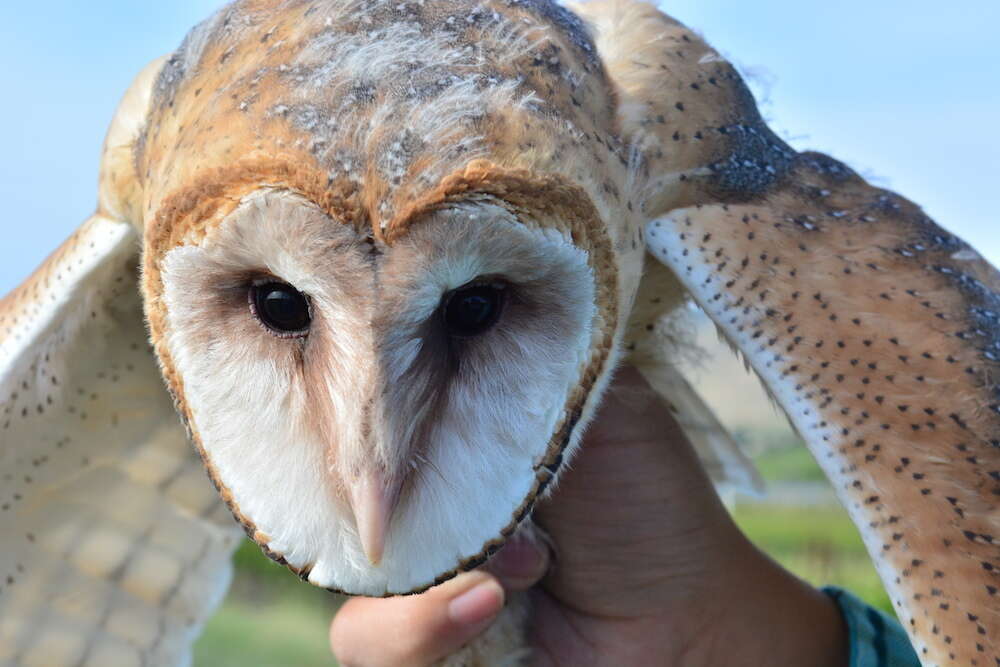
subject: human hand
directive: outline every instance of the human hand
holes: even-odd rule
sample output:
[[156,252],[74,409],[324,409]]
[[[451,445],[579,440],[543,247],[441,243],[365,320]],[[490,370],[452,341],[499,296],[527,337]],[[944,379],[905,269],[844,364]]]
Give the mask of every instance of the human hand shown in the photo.
[[425,665],[453,652],[485,630],[503,607],[505,592],[529,590],[531,599],[530,639],[533,665],[668,665],[673,666],[794,664],[839,667],[847,664],[847,641],[840,614],[832,601],[764,556],[741,534],[720,501],[690,446],[666,407],[632,368],[620,370],[578,452],[551,498],[539,504],[532,518],[549,535],[555,554],[552,565],[548,549],[525,539],[512,541],[497,554],[485,570],[466,573],[421,595],[383,599],[354,598],[344,605],[331,626],[331,648],[344,665],[359,667]]

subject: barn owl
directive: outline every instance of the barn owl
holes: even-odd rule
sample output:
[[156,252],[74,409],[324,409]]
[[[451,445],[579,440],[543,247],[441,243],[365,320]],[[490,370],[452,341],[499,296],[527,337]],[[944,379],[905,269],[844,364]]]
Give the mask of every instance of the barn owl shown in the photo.
[[[804,438],[855,521],[924,665],[1000,664],[1000,512],[1000,396],[994,384],[1000,347],[1000,277],[978,254],[899,195],[875,188],[831,157],[794,151],[766,127],[738,73],[701,38],[649,5],[627,0],[600,0],[567,8],[544,0],[237,0],[195,28],[176,52],[147,66],[126,93],[108,133],[101,164],[97,212],[21,286],[0,303],[0,527],[0,663],[20,665],[186,664],[196,632],[226,589],[238,524],[272,558],[312,584],[352,594],[387,595],[420,591],[483,562],[530,519],[532,507],[559,479],[616,366],[631,362],[670,400],[720,481],[753,487],[755,475],[669,361],[677,346],[670,321],[689,299],[700,305],[757,374]],[[493,664],[522,650],[525,609],[512,609],[482,646],[471,645],[454,662]]]

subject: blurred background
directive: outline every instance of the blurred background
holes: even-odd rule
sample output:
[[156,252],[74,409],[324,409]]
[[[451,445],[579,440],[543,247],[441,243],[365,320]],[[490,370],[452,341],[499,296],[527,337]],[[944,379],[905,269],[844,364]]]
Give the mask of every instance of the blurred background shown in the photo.
[[[938,222],[969,241],[995,264],[1000,263],[1000,243],[993,197],[1000,168],[1000,43],[993,32],[1000,23],[1000,4],[993,0],[959,0],[949,3],[926,0],[841,0],[836,3],[805,3],[798,0],[671,0],[660,7],[700,31],[748,76],[770,125],[796,148],[821,150],[838,157],[883,187],[890,187],[921,204]],[[144,63],[178,46],[186,30],[221,4],[216,0],[174,0],[166,4],[127,0],[50,0],[6,10],[0,29],[0,85],[8,102],[0,104],[0,200],[5,208],[0,223],[0,295],[14,287],[93,210],[101,140],[120,96]],[[733,507],[735,518],[759,545],[811,583],[844,585],[885,610],[889,606],[856,533],[809,454],[728,351],[719,348],[713,328],[702,319],[697,334],[711,354],[690,373],[697,386],[753,455],[770,486],[763,499],[738,498]],[[195,665],[330,665],[325,629],[338,599],[303,584],[262,557],[256,547],[247,544],[236,554],[237,576],[228,599],[197,645]]]

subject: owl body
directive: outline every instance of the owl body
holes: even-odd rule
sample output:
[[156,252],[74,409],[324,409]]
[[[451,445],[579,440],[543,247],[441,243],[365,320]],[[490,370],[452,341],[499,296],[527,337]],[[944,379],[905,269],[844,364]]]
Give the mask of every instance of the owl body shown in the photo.
[[[700,38],[648,5],[614,0],[567,7],[540,0],[458,1],[240,0],[193,29],[177,52],[148,66],[126,94],[104,146],[98,212],[34,278],[1,303],[0,378],[11,408],[2,469],[27,480],[5,527],[21,537],[0,563],[17,574],[30,598],[0,588],[0,605],[58,618],[40,631],[6,614],[0,622],[0,659],[28,665],[56,632],[66,663],[84,664],[102,654],[177,662],[219,592],[199,583],[225,580],[232,536],[203,495],[177,433],[160,432],[170,409],[156,377],[161,375],[209,477],[239,525],[273,558],[313,584],[357,595],[415,593],[480,564],[529,521],[533,504],[558,481],[617,364],[633,363],[668,400],[715,477],[750,487],[759,482],[718,423],[669,362],[678,344],[670,320],[693,297],[764,381],[834,480],[927,664],[997,652],[993,572],[998,422],[992,384],[999,280],[994,269],[898,195],[874,188],[829,157],[796,153],[766,127],[738,73]],[[527,609],[519,602],[486,638],[455,660],[483,665],[522,655]],[[86,604],[66,604],[49,580],[67,561],[87,582]],[[176,521],[142,523],[123,510],[131,493]],[[940,389],[919,423],[909,419],[910,401],[929,379]],[[919,361],[898,351],[916,332],[927,350]],[[87,500],[102,480],[122,490],[102,504]],[[86,453],[61,454],[83,432]],[[164,566],[138,568],[150,551]],[[96,535],[86,550],[73,547],[88,531]],[[113,619],[134,606],[132,626]],[[36,481],[28,466],[54,471]],[[41,523],[37,508],[58,507]],[[97,356],[80,351],[104,340]]]

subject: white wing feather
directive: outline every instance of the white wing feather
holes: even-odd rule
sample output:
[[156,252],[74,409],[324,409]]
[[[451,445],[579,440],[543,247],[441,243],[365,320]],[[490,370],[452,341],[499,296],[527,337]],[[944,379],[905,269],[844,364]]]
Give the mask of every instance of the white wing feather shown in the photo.
[[27,281],[0,303],[0,531],[0,665],[170,665],[190,663],[190,645],[224,593],[231,575],[230,557],[240,535],[204,473],[175,414],[148,345],[136,283],[137,238],[131,226],[94,216]]
[[636,366],[655,391],[668,402],[672,413],[696,451],[703,466],[724,499],[737,492],[757,496],[764,492],[764,482],[753,463],[743,452],[725,427],[680,371],[673,365],[662,363]]
[[673,414],[698,454],[703,465],[723,498],[729,498],[734,493],[761,495],[765,485],[752,461],[747,457],[722,423],[678,368],[697,350],[694,328],[687,316],[687,291],[668,270],[654,260],[647,263],[631,314],[625,341],[628,363],[636,367],[659,395],[670,405]]

